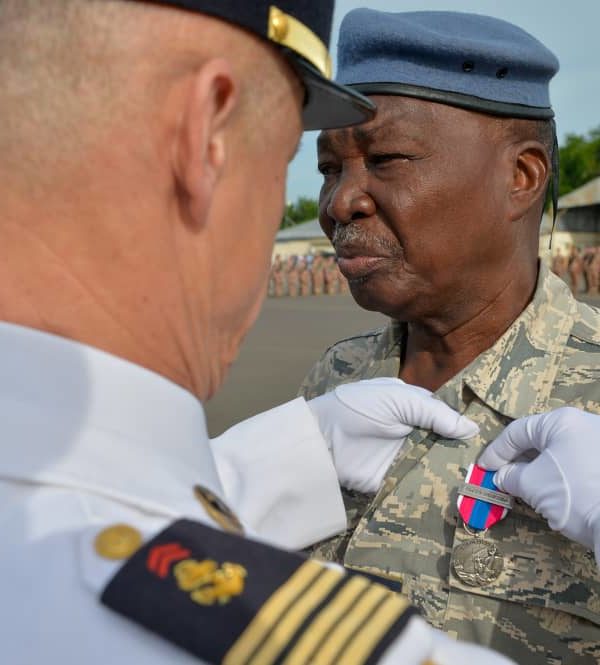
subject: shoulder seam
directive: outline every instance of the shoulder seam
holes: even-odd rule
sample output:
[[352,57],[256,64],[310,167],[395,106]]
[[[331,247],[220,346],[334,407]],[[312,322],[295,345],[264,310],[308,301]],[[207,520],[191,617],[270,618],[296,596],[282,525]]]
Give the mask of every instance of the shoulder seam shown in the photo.
[[[600,346],[600,338],[590,335],[580,334],[577,329],[580,327],[579,324],[585,325],[579,318],[574,324],[570,332],[570,336],[575,337],[591,344],[595,345]],[[600,310],[596,307],[580,301],[577,302],[578,310],[584,308],[592,310],[595,315],[600,318]]]
[[591,311],[596,318],[600,319],[600,309],[578,299],[577,304],[577,309],[579,316],[571,328],[570,337],[575,337],[595,346],[600,346],[600,338],[592,334],[585,335],[585,329],[589,329],[588,325],[582,320],[583,314],[582,310],[586,310]]
[[596,346],[600,346],[600,340],[591,336],[583,335],[584,334],[579,334],[576,332],[571,332],[570,336],[581,340],[588,343]]
[[362,338],[376,337],[384,333],[388,325],[363,333],[356,334],[339,340],[335,342],[328,347],[324,353],[324,355],[326,354],[335,347],[343,343]]

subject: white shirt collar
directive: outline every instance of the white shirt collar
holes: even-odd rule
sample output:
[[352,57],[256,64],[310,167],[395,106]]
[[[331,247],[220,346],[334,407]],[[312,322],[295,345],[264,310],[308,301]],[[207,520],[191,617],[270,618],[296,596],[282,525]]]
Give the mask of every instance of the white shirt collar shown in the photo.
[[23,327],[0,322],[0,428],[4,451],[0,460],[0,478],[77,488],[105,495],[152,512],[171,517],[199,514],[198,505],[193,496],[193,485],[200,484],[224,496],[210,448],[202,405],[192,394],[155,373],[96,349],[60,337]]

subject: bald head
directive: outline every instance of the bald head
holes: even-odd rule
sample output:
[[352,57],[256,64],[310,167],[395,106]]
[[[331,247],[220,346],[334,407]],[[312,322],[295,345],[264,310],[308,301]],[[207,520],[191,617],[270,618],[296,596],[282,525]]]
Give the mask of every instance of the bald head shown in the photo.
[[21,143],[28,137],[44,138],[46,147],[51,136],[66,149],[76,142],[90,125],[113,112],[127,79],[126,72],[133,64],[128,56],[133,54],[136,45],[148,32],[141,29],[131,31],[129,43],[125,37],[127,30],[135,19],[151,26],[149,11],[138,4],[89,0],[57,0],[49,3],[38,0],[0,0],[0,100],[7,113],[9,125],[0,130],[0,138],[4,147],[15,142]]
[[[210,57],[226,53],[242,83],[239,92],[243,114],[251,110],[261,114],[274,95],[276,77],[268,75],[278,69],[282,72],[288,67],[280,58],[265,58],[264,54],[270,47],[251,35],[217,19],[151,3],[117,0],[0,0],[0,104],[3,109],[3,122],[0,128],[0,163],[11,169],[33,167],[41,178],[40,169],[56,165],[56,159],[64,161],[74,153],[76,157],[92,143],[106,136],[107,127],[116,122],[128,122],[132,128],[146,127],[164,103],[173,82],[198,67]],[[260,58],[261,68],[255,66]]]
[[[155,370],[205,398],[216,390],[262,300],[273,240],[283,209],[286,168],[301,135],[303,85],[279,51],[255,35],[217,18],[156,3],[127,0],[0,0],[0,204],[0,318],[77,339]],[[223,257],[237,272],[223,270]]]

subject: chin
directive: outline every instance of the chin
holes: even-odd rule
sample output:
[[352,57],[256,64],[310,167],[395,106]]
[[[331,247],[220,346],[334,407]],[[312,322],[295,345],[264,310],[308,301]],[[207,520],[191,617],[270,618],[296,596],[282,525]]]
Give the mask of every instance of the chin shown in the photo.
[[[382,289],[381,284],[376,284],[378,280],[368,279],[355,280],[349,284],[351,293],[354,299],[359,306],[365,310],[377,312],[394,319],[401,320],[410,320],[409,312],[412,311],[411,304],[415,298],[409,297],[409,290],[406,288],[398,287],[393,290],[389,288],[389,281],[386,288]],[[398,297],[405,293],[407,297]]]

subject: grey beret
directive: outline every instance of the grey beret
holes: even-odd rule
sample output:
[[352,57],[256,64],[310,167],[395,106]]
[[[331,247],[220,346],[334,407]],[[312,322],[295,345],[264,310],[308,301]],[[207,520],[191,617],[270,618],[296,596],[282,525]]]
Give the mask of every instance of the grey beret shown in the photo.
[[552,52],[527,32],[509,22],[486,16],[459,12],[429,11],[402,13],[383,12],[367,9],[359,9],[349,12],[342,22],[338,47],[338,82],[352,87],[363,94],[399,95],[416,97],[502,116],[546,119],[554,116],[549,97],[549,81],[559,69],[559,62]]

